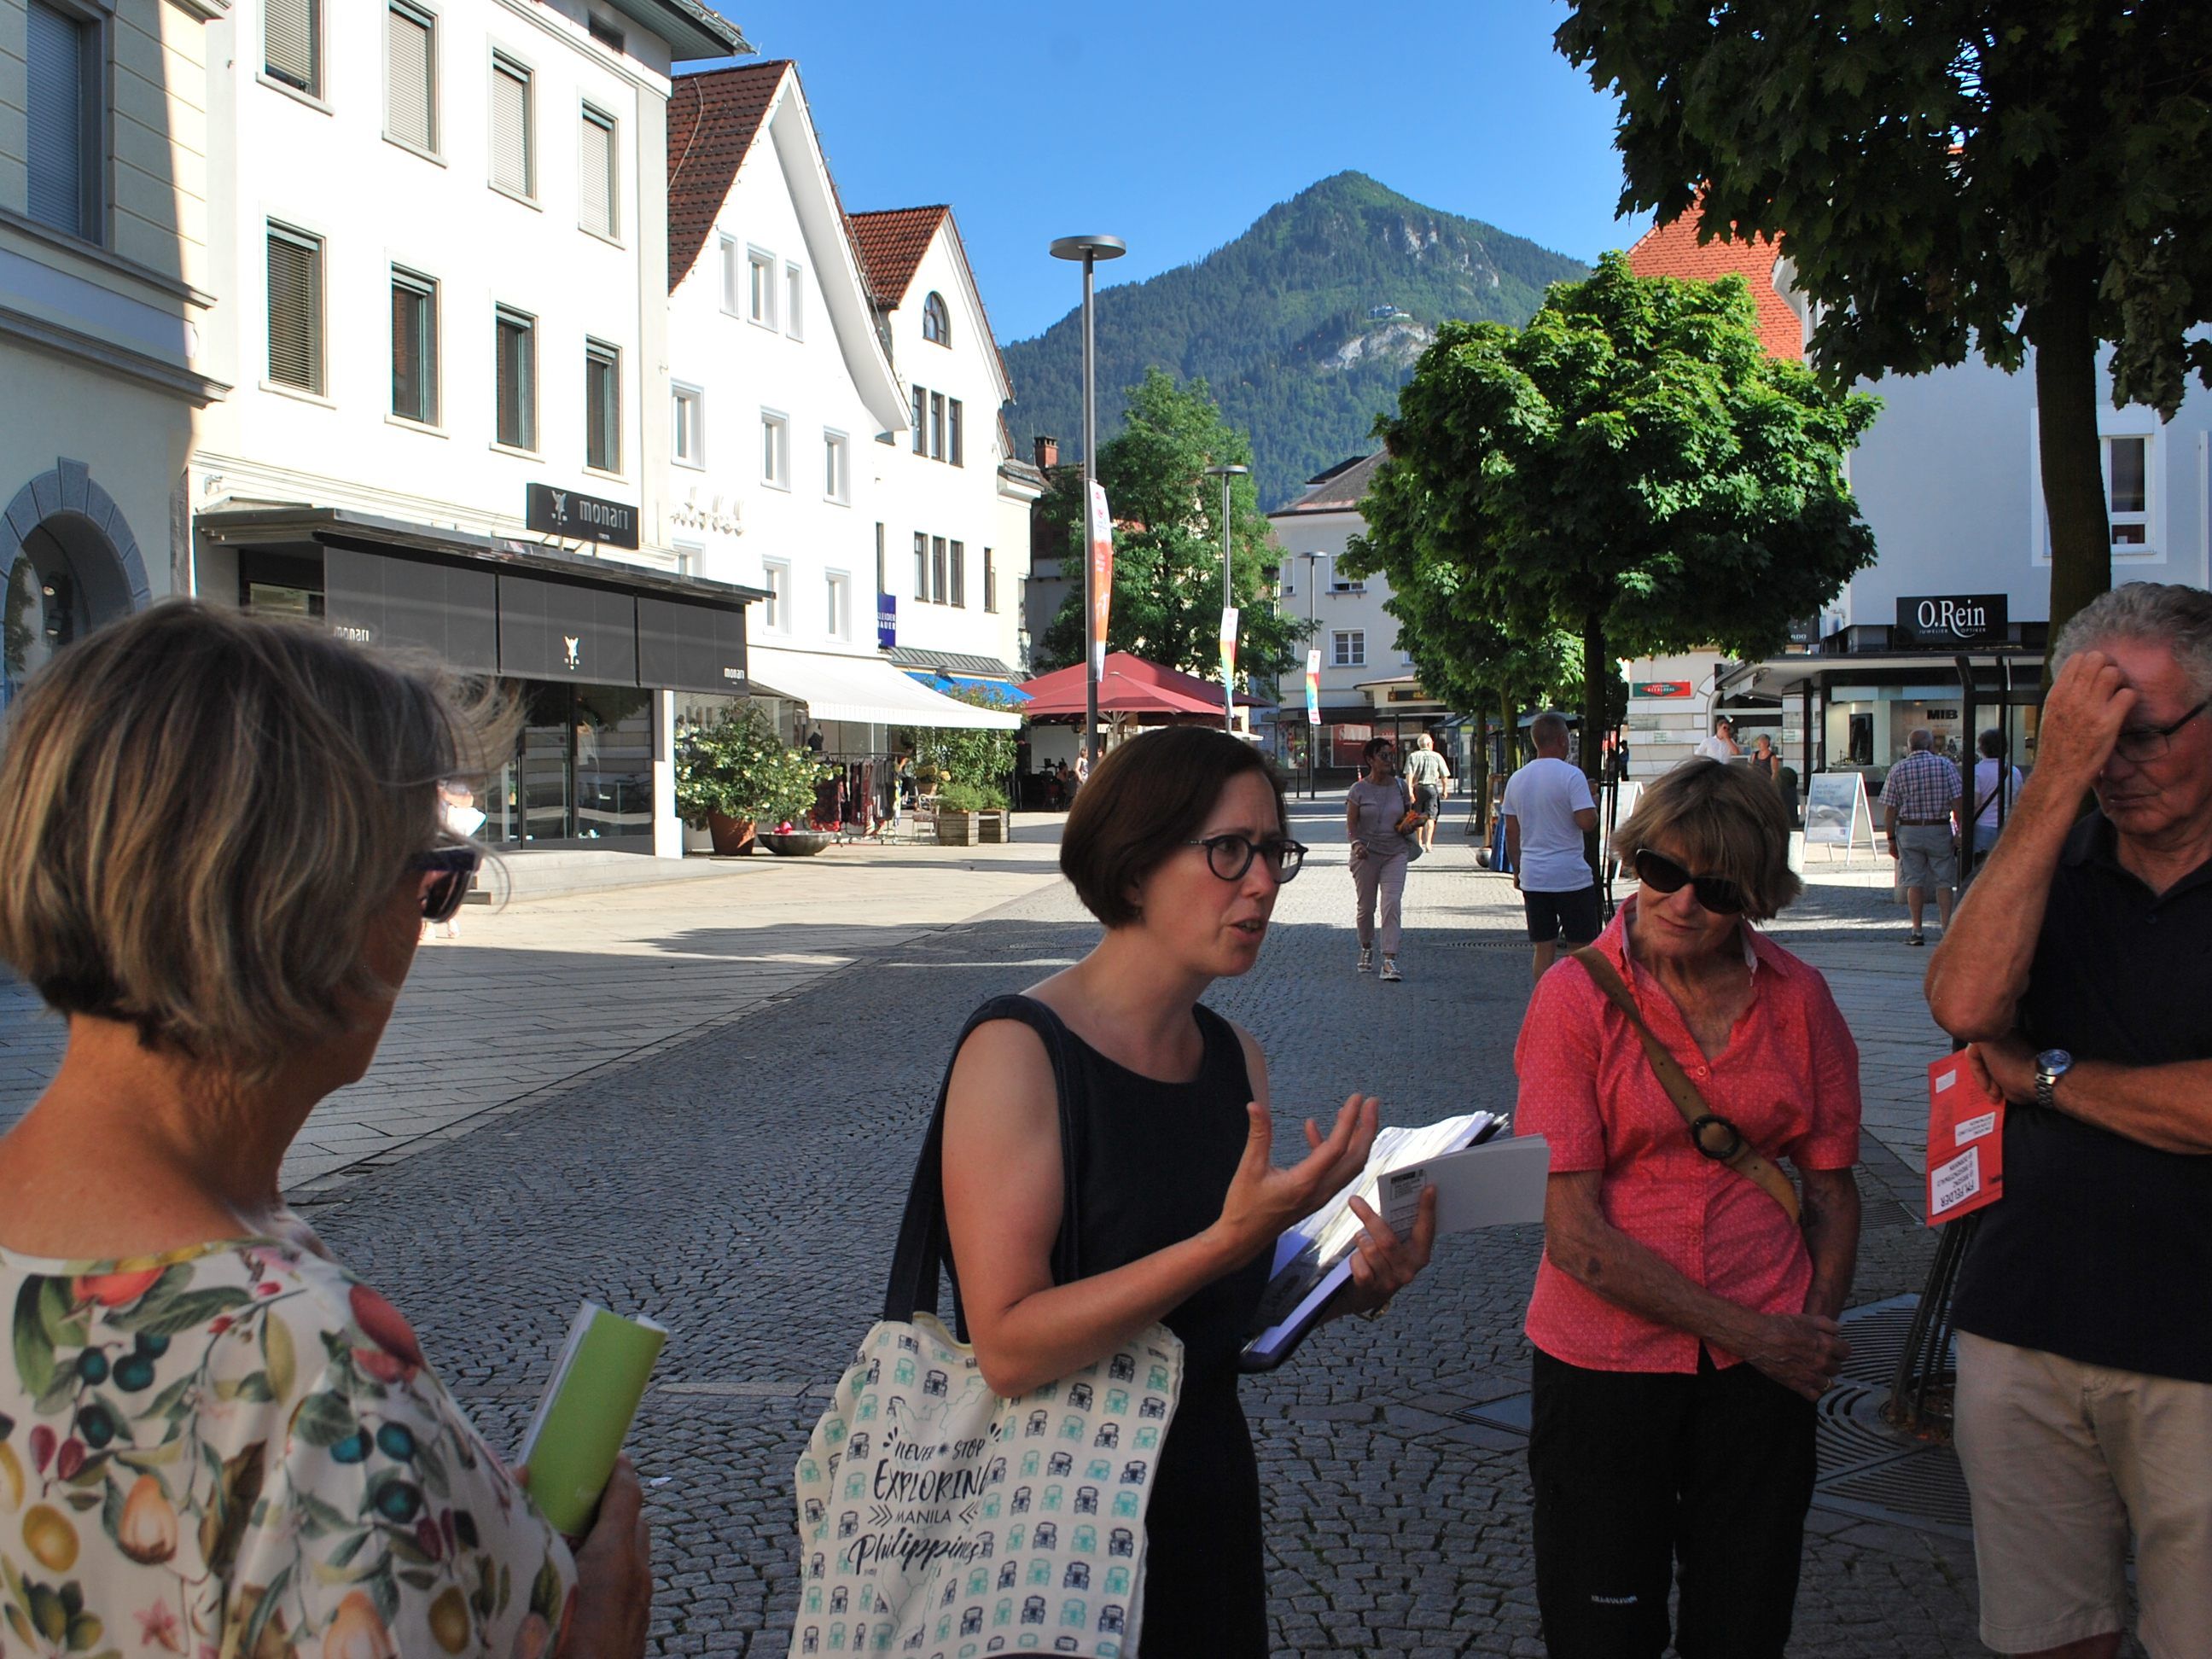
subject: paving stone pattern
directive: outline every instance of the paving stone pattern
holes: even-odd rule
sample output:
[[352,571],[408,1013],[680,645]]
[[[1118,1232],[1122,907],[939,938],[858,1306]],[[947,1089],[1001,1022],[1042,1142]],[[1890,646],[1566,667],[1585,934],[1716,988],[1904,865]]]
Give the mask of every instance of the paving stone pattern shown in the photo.
[[[957,1030],[971,1007],[1076,958],[1096,933],[1059,885],[970,922],[906,939],[797,990],[624,1061],[321,1193],[310,1212],[333,1247],[410,1312],[436,1364],[496,1445],[514,1443],[580,1296],[659,1316],[674,1333],[632,1443],[652,1491],[659,1570],[653,1646],[658,1654],[783,1654],[796,1595],[790,1467],[838,1371],[875,1314],[913,1155]],[[1536,1228],[1446,1241],[1434,1268],[1382,1322],[1347,1322],[1321,1333],[1285,1370],[1245,1387],[1267,1490],[1276,1650],[1284,1654],[1539,1655],[1522,1442],[1449,1414],[1455,1404],[1512,1395],[1528,1386],[1521,1317],[1540,1245]],[[1411,872],[1404,985],[1355,976],[1340,818],[1332,810],[1304,815],[1298,833],[1319,849],[1306,874],[1285,893],[1261,966],[1208,1000],[1256,1033],[1270,1055],[1280,1141],[1356,1087],[1382,1094],[1395,1122],[1511,1103],[1510,1048],[1528,987],[1513,895],[1449,836]],[[1808,1537],[1794,1653],[1816,1656],[1977,1654],[1971,1548],[1950,1540],[1815,1511]],[[1870,1215],[1856,1300],[1869,1303],[1917,1288],[1929,1242],[1913,1219],[1918,1182],[1891,1149],[1870,1140],[1863,1177]],[[1809,951],[1864,951],[1876,1000],[1910,982],[1885,895],[1817,890],[1790,930]]]

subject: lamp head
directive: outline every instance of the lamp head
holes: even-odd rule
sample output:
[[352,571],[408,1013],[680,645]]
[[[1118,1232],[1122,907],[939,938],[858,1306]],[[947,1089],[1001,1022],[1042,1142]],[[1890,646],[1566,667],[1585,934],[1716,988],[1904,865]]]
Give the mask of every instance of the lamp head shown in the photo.
[[1249,475],[1251,471],[1249,466],[1240,465],[1207,466],[1203,471],[1206,476],[1227,477]]
[[1120,237],[1099,234],[1061,237],[1053,240],[1049,251],[1054,258],[1079,262],[1085,259],[1105,260],[1121,257],[1127,252],[1126,244]]

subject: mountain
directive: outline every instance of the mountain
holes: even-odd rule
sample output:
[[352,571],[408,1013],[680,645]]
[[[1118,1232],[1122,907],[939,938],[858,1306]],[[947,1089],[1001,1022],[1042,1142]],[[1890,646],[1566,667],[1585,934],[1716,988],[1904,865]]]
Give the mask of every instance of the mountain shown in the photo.
[[[1230,423],[1251,432],[1260,499],[1271,508],[1287,500],[1309,477],[1367,448],[1375,416],[1387,410],[1441,321],[1452,318],[1524,324],[1550,283],[1586,276],[1588,267],[1487,224],[1423,206],[1353,171],[1329,177],[1266,213],[1239,237],[1196,263],[1100,293],[1097,301],[1100,441],[1118,429],[1126,391],[1156,364],[1182,378],[1205,377]],[[1025,453],[1034,434],[1059,437],[1064,459],[1080,453],[1080,307],[1036,337],[1002,346],[1018,401],[1007,411],[1017,446]]]

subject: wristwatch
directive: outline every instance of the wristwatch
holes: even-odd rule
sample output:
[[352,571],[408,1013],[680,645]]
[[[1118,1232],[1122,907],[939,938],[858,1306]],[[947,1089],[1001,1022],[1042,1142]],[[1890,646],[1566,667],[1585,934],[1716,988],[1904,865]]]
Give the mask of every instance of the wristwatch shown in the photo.
[[2069,1051],[2058,1048],[2051,1048],[2038,1053],[2035,1057],[2035,1093],[2038,1104],[2046,1109],[2056,1110],[2055,1089],[2059,1079],[2071,1069],[2075,1060]]

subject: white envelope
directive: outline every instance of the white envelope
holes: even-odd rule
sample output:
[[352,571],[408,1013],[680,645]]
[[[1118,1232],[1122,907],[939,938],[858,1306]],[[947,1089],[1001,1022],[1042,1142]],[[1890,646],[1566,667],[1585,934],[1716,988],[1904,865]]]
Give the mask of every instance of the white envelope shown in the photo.
[[1489,1226],[1541,1221],[1550,1164],[1548,1145],[1541,1135],[1529,1135],[1494,1140],[1395,1169],[1382,1178],[1381,1213],[1392,1230],[1403,1237],[1415,1221],[1422,1188],[1432,1183],[1437,1189],[1437,1232],[1440,1237]]

